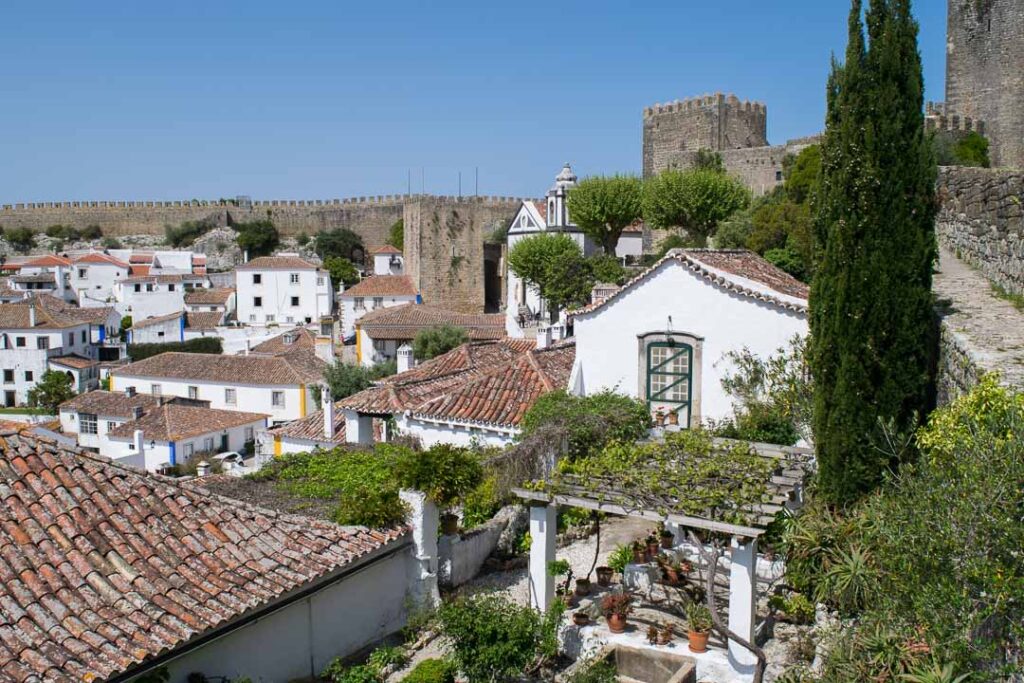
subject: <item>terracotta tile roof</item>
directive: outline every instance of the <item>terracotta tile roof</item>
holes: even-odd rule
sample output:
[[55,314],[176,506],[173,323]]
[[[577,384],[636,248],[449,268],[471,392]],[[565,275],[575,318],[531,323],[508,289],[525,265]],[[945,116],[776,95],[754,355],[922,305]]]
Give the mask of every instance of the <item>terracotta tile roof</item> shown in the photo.
[[155,316],[136,321],[133,319],[132,329],[142,328],[162,323],[180,318],[184,313],[179,311],[159,316]]
[[125,438],[132,438],[135,430],[142,430],[145,438],[160,441],[173,441],[202,435],[265,420],[268,416],[263,414],[181,405],[169,403],[148,411],[141,418],[125,422],[107,433],[112,437]]
[[374,248],[370,250],[370,254],[374,255],[381,254],[396,254],[401,255],[402,251],[391,245],[386,245]]
[[62,266],[66,267],[71,265],[71,261],[65,258],[54,255],[47,255],[33,259],[22,264],[22,267],[55,267]]
[[86,263],[109,265],[125,268],[130,268],[129,264],[122,261],[102,252],[92,252],[77,257],[73,260],[75,264]]
[[147,265],[131,265],[129,271],[130,275],[138,277],[146,276],[150,273],[151,266]]
[[307,270],[311,269],[316,270],[317,266],[304,260],[296,256],[268,256],[266,257],[258,257],[236,267],[236,270],[272,270],[276,269],[299,270]]
[[535,200],[531,202],[534,208],[540,216],[542,220],[547,221],[546,205],[547,207],[546,201],[540,200]]
[[249,352],[276,355],[287,353],[299,348],[314,349],[316,345],[316,337],[312,331],[302,327],[297,327],[269,339],[251,348]]
[[205,312],[185,312],[186,324],[186,329],[205,330],[211,330],[222,324],[225,316],[225,312],[213,311]]
[[0,279],[0,298],[22,298],[23,293],[15,290],[10,287],[10,278],[5,277]]
[[138,264],[152,264],[156,255],[152,252],[132,252],[129,257],[129,263],[133,265]]
[[499,339],[505,337],[505,316],[501,314],[468,314],[455,312],[428,305],[404,304],[398,306],[382,308],[368,313],[357,321],[357,326],[374,339],[412,340],[420,330],[437,325],[447,324],[465,328],[471,339]]
[[416,288],[409,276],[401,275],[375,275],[363,279],[358,283],[342,292],[340,296],[344,298],[364,297],[401,296],[415,296],[417,292]]
[[140,377],[203,380],[232,384],[294,385],[321,381],[327,364],[315,356],[312,350],[300,349],[291,353],[277,356],[261,355],[240,356],[170,352],[157,355],[112,371],[112,375],[119,377]]
[[236,290],[232,288],[199,288],[186,292],[184,298],[184,303],[191,305],[225,305]]
[[502,427],[513,427],[519,424],[526,412],[540,396],[553,390],[566,388],[575,358],[575,344],[567,343],[548,348],[530,351],[520,358],[461,384],[453,391],[437,397],[412,410],[414,417]]
[[672,249],[660,260],[623,285],[619,290],[604,299],[567,313],[570,317],[591,313],[618,299],[622,294],[632,289],[647,279],[666,263],[676,262],[713,285],[752,299],[772,304],[784,309],[806,313],[809,287],[791,276],[753,252],[746,250]]
[[133,266],[132,275],[121,280],[121,282],[128,283],[177,283],[186,281],[193,282],[200,282],[204,279],[203,276],[191,273],[176,273],[154,274],[134,274],[134,268]]
[[[116,312],[114,307],[88,307],[82,308],[47,294],[48,295],[38,295],[33,298],[38,302],[42,302],[42,305],[47,306],[49,310],[58,311],[64,315],[80,322],[86,322],[99,325],[103,324]],[[120,320],[120,315],[115,316]]]
[[[88,317],[93,314],[83,312],[90,310],[73,307],[60,300],[48,295],[32,297],[23,301],[0,304],[0,329],[35,329],[41,328],[54,329],[71,327],[91,322]],[[30,324],[30,309],[33,305],[35,309],[35,324],[34,328]]]
[[128,419],[132,418],[134,409],[140,407],[146,410],[156,407],[159,402],[157,398],[149,394],[137,393],[131,396],[124,392],[116,392],[101,390],[93,390],[79,395],[59,405],[60,410],[89,413],[101,416],[119,417]]
[[195,484],[188,486],[110,463],[77,448],[64,447],[45,437],[3,430],[0,434],[0,560],[0,670],[4,681],[92,681],[130,673],[138,664],[230,624],[236,619],[273,606],[299,589],[314,586],[340,569],[403,538],[405,528],[374,531],[280,513],[217,495]]
[[84,369],[98,365],[98,361],[75,354],[48,358],[48,362],[76,369]]
[[11,281],[19,283],[44,283],[48,282],[52,283],[56,283],[56,274],[53,272],[43,272],[45,273],[27,274],[19,274],[11,276]]
[[344,443],[346,439],[346,423],[344,417],[344,411],[335,404],[334,435],[329,439],[325,437],[323,428],[324,414],[322,409],[314,412],[305,417],[268,430],[270,434],[280,437],[319,442],[329,441],[335,443]]

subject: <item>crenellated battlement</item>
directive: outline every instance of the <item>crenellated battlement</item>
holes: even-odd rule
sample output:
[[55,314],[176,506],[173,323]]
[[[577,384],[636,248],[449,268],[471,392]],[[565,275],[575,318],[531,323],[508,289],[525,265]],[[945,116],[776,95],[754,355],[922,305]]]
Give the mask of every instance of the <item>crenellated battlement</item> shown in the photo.
[[985,122],[951,112],[944,102],[927,102],[925,112],[925,126],[927,131],[942,131],[957,134],[965,134],[975,132],[985,135]]
[[714,107],[727,107],[741,112],[767,116],[767,105],[762,102],[746,100],[741,100],[734,94],[724,94],[719,92],[714,94],[709,94],[666,103],[659,103],[644,109],[643,115],[645,119],[668,113],[697,111]]

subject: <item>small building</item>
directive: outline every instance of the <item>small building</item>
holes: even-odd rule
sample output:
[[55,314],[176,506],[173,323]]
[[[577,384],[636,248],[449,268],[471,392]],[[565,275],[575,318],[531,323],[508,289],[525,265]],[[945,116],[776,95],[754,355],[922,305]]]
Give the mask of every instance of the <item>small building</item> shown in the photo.
[[107,437],[110,431],[127,422],[141,417],[146,411],[154,409],[160,405],[161,398],[146,394],[141,394],[134,391],[116,392],[101,390],[96,390],[81,394],[61,404],[58,409],[61,431],[66,434],[75,436],[80,447],[99,453],[105,450],[109,452]]
[[354,336],[356,324],[365,314],[383,308],[387,308],[406,304],[421,303],[421,298],[411,278],[404,275],[373,275],[338,294],[341,311],[342,338],[346,340]]
[[66,301],[72,300],[73,296],[70,286],[71,263],[68,259],[54,255],[46,255],[32,259],[21,264],[16,274],[10,277],[11,287],[17,291],[39,294],[48,294]]
[[676,249],[612,294],[569,314],[577,349],[571,389],[582,396],[612,390],[646,401],[651,409],[676,412],[681,425],[694,427],[709,419],[720,420],[732,416],[732,399],[722,386],[722,379],[735,369],[729,354],[747,349],[766,359],[795,338],[808,335],[807,308],[808,287],[751,251],[739,250]]
[[78,305],[82,307],[102,307],[114,305],[116,283],[130,276],[130,264],[103,252],[90,252],[73,257],[70,272],[70,285]]
[[240,323],[258,326],[285,324],[318,324],[320,320],[333,314],[333,291],[329,274],[317,266],[302,259],[296,254],[281,255],[256,258],[236,268],[237,318]]
[[501,314],[470,314],[454,312],[432,305],[401,304],[393,307],[384,307],[366,313],[356,322],[356,348],[357,362],[367,366],[396,359],[398,348],[404,344],[411,343],[419,332],[425,329],[442,325],[449,325],[465,329],[471,340],[497,340],[505,337],[505,317]]
[[78,393],[90,391],[99,387],[99,362],[95,359],[76,354],[48,358],[47,369],[62,372],[68,375],[72,381],[72,388]]
[[211,408],[269,415],[272,425],[305,417],[314,405],[313,393],[322,379],[327,365],[310,349],[301,348],[279,355],[221,355],[172,352],[164,353],[112,370],[110,374],[112,391],[123,391],[134,388],[135,392],[210,401]]
[[188,312],[180,311],[164,315],[133,321],[133,325],[127,332],[127,341],[132,344],[181,342],[196,338],[219,335],[217,328],[224,323],[224,313],[216,311],[212,312]]
[[221,312],[226,318],[235,312],[236,297],[234,288],[209,287],[211,288],[194,289],[185,293],[184,298],[185,310],[190,313],[211,312]]
[[141,320],[148,318],[163,316],[184,310],[184,297],[187,292],[205,286],[205,276],[189,274],[130,275],[115,284],[115,294],[118,310],[124,315]]
[[229,410],[222,410],[171,403],[166,403],[149,410],[140,416],[117,426],[107,432],[105,444],[100,447],[100,454],[122,464],[153,472],[180,465],[185,465],[200,457],[205,458],[227,451],[246,452],[254,447],[256,430],[267,428],[267,415]]
[[404,275],[404,265],[402,251],[391,245],[387,245],[369,250],[373,260],[373,274],[377,276],[398,275]]
[[315,355],[326,363],[333,363],[335,359],[332,337],[325,335],[317,335],[309,329],[304,327],[297,327],[275,336],[247,349],[244,353],[279,356],[289,354],[299,349],[308,349],[313,351]]

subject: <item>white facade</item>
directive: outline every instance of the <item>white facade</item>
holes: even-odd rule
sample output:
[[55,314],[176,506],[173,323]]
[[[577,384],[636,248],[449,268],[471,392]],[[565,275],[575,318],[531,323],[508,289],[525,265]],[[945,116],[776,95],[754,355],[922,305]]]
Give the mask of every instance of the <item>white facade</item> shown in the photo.
[[[712,283],[674,259],[669,258],[656,267],[647,278],[623,291],[592,311],[574,315],[576,354],[572,385],[577,394],[588,395],[610,390],[648,401],[649,348],[654,344],[671,343],[657,358],[658,362],[667,360],[686,346],[692,347],[689,372],[689,409],[691,427],[706,419],[722,420],[733,415],[732,399],[722,387],[721,380],[735,369],[726,354],[748,348],[762,359],[774,355],[795,337],[809,334],[806,314],[735,292]],[[789,303],[806,306],[806,301],[776,293],[770,295]],[[765,286],[748,280],[747,286],[764,290]],[[680,424],[685,426],[685,409],[680,415]]]
[[184,293],[190,289],[203,286],[204,279],[200,276],[183,280],[161,282],[158,277],[131,278],[120,281],[115,285],[116,306],[122,314],[131,316],[134,322],[153,317],[163,316],[184,310]]
[[376,251],[373,255],[373,271],[374,275],[402,275],[404,271],[403,257],[397,249],[391,249],[386,248]]
[[399,432],[419,439],[423,447],[428,448],[436,444],[447,444],[468,447],[494,447],[503,448],[512,444],[520,430],[514,428],[503,428],[462,423],[451,421],[432,420],[405,415],[399,415],[396,420]]
[[81,414],[77,408],[64,406],[59,410],[59,417],[62,433],[75,435],[79,446],[105,455],[111,452],[108,437],[109,432],[128,421],[130,419],[122,416],[114,416],[97,413],[95,423],[95,432],[93,432],[91,424],[83,429],[82,424]]
[[115,305],[115,288],[117,282],[127,277],[129,272],[127,265],[120,265],[110,262],[79,261],[72,265],[70,271],[70,282],[74,297],[80,307],[98,307]]
[[185,340],[185,318],[182,313],[175,316],[165,316],[156,320],[156,322],[144,321],[134,321],[133,327],[128,330],[128,343],[134,344],[149,343],[159,343],[180,342]]
[[48,360],[53,357],[74,354],[94,358],[95,353],[91,344],[89,323],[82,323],[64,328],[42,329],[19,329],[11,328],[0,330],[0,367],[2,378],[2,405],[10,407],[24,405],[28,403],[28,391],[36,385],[48,368]]
[[341,322],[343,339],[347,339],[354,334],[356,322],[364,315],[373,310],[412,303],[418,303],[419,297],[415,294],[410,295],[372,296],[356,296],[343,292],[338,297],[341,308]]
[[358,357],[362,365],[367,367],[397,359],[398,348],[409,340],[398,340],[388,339],[374,340],[364,329],[360,328],[357,331],[357,349]]
[[137,430],[133,436],[107,436],[101,441],[100,454],[110,458],[116,462],[152,472],[156,472],[169,465],[184,465],[200,454],[204,456],[229,451],[243,451],[247,443],[255,441],[256,430],[266,429],[266,419],[259,419],[246,424],[212,431],[172,441],[153,439],[142,430]]
[[306,268],[269,268],[265,269],[239,268],[236,272],[237,299],[236,306],[238,323],[260,326],[276,324],[284,325],[318,323],[320,319],[331,315],[333,294],[330,277],[327,273],[309,264]]
[[138,393],[189,398],[210,401],[209,408],[267,414],[272,424],[298,419],[306,416],[308,407],[315,406],[313,397],[314,385],[283,385],[227,383],[196,379],[185,380],[175,378],[120,376],[115,371],[111,376],[111,391],[120,391],[133,387]]
[[51,257],[43,257],[37,261],[46,263],[49,265],[30,265],[34,262],[22,266],[16,276],[10,277],[10,284],[12,289],[23,292],[46,293],[66,301],[74,300],[70,287],[70,266],[58,264],[56,259]]

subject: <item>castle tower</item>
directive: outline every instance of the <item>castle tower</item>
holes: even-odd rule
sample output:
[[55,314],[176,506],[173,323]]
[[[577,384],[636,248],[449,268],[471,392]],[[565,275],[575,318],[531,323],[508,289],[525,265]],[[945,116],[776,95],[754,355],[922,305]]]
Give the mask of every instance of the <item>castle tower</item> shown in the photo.
[[949,114],[984,122],[986,134],[989,138],[991,165],[1024,167],[1024,2],[1020,0],[948,0],[947,60],[946,79],[946,110]]
[[718,152],[767,146],[766,128],[767,114],[766,105],[757,102],[741,101],[735,96],[718,93],[712,96],[704,96],[646,108],[643,117],[643,176],[649,177],[669,168],[686,168],[692,166],[694,157],[699,150],[706,149]]

